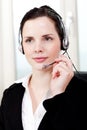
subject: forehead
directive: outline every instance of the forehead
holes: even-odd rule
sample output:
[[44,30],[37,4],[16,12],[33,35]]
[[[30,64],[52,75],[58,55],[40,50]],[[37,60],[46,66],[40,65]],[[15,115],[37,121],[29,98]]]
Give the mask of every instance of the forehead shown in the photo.
[[46,30],[47,29],[51,31],[52,30],[57,30],[55,28],[55,24],[53,20],[48,17],[44,16],[43,17],[39,17],[34,19],[27,20],[24,25],[23,30],[27,29],[25,30],[30,30],[39,29],[37,28],[41,29],[37,31],[40,31],[42,29]]

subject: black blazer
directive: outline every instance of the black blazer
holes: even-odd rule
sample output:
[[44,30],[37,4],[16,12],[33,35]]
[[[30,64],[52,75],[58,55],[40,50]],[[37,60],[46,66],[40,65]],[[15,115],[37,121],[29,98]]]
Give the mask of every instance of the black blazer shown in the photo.
[[[84,120],[87,112],[86,105],[87,94],[86,93],[87,86],[87,82],[80,79],[74,76],[73,78],[67,87],[66,91],[64,93],[57,95],[54,97],[50,99],[45,100],[43,103],[44,106],[47,111],[42,120],[39,126],[38,130],[81,130],[81,126],[82,128],[82,130],[86,126],[85,124],[85,120]],[[21,114],[22,112],[22,101],[25,89],[22,85],[22,83],[16,83],[12,85],[9,88],[4,91],[2,100],[0,108],[0,130],[23,130]],[[84,121],[84,125],[82,125],[82,122]],[[84,118],[81,117],[84,116]]]

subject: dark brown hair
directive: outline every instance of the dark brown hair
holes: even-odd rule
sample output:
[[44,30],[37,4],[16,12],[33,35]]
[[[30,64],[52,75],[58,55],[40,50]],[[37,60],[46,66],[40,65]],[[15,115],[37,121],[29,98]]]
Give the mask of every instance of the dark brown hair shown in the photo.
[[[65,40],[66,36],[66,35],[64,23],[63,24],[62,18],[55,10],[50,7],[46,5],[40,7],[39,8],[35,7],[27,12],[22,19],[22,20],[20,24],[19,34],[21,35],[21,39],[22,39],[22,35],[23,27],[26,21],[28,20],[35,19],[36,18],[45,16],[51,19],[52,20],[53,20],[55,27],[56,30],[58,34],[62,44]],[[65,49],[61,43],[61,49],[64,49],[65,51]],[[66,45],[68,44],[66,43],[65,47],[68,47]],[[21,42],[22,44],[22,41]]]

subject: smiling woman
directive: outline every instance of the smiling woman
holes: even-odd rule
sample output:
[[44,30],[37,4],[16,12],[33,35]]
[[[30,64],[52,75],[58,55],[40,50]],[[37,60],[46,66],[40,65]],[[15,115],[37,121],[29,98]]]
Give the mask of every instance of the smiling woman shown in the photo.
[[[19,47],[18,38],[17,31],[19,27],[21,18],[25,12],[26,11],[30,8],[36,6],[37,6],[37,7],[46,3],[47,4],[55,8],[56,11],[57,9],[59,13],[60,11],[60,0],[59,1],[55,1],[56,4],[54,6],[53,2],[52,2],[49,0],[43,0],[45,1],[38,0],[38,2],[37,2],[34,0],[26,0],[26,2],[24,1],[18,0],[20,1],[15,0],[13,0],[13,9],[14,23],[14,33],[15,39],[16,53],[15,52],[16,58],[16,79],[17,79],[29,73],[30,71],[31,73],[31,65],[28,64],[25,58],[25,56],[21,55],[21,54],[18,49],[19,48],[18,45]],[[21,1],[21,5],[24,5],[22,6],[20,6],[20,12],[19,10],[18,12],[20,3]]]
[[[84,62],[83,61],[84,57],[83,52],[85,53],[86,51],[81,52],[80,48],[84,48],[78,43],[82,43],[78,40],[78,36],[81,34],[78,35],[79,30],[78,25],[78,18],[77,20],[78,16],[77,13],[78,5],[75,0],[70,0],[72,1],[66,0],[68,1],[58,0],[60,1],[55,0],[55,4],[51,2],[50,1],[50,0],[47,1],[43,0],[45,1],[38,0],[38,2],[33,1],[33,0],[28,1],[30,0],[22,1],[22,2],[19,0],[20,1],[13,0],[13,8],[14,24],[14,29],[15,43],[16,49],[14,50],[16,50],[15,54],[16,58],[16,79],[17,79],[27,74],[29,73],[27,72],[31,72],[31,65],[28,65],[27,60],[26,62],[25,56],[21,55],[21,53],[19,53],[18,48],[19,45],[18,40],[17,30],[18,30],[21,18],[25,11],[26,11],[30,8],[36,6],[38,7],[39,5],[43,5],[45,2],[59,12],[61,13],[64,18],[65,23],[68,24],[66,23],[67,19],[73,18],[72,19],[72,23],[69,30],[70,31],[69,34],[69,41],[70,43],[68,51],[71,58],[73,62],[77,69],[77,70],[81,71],[85,71],[87,70],[86,65],[87,67],[87,63],[85,59],[85,64],[83,65]],[[16,11],[19,10],[19,6],[20,2],[21,2],[21,5],[24,5],[20,7],[20,11]],[[86,45],[84,45],[85,48]],[[74,54],[73,52],[74,49]],[[80,2],[79,3],[80,5]],[[69,15],[70,14],[72,15]],[[85,44],[85,41],[84,43]],[[27,67],[24,67],[25,66]]]
[[[60,38],[58,36],[57,31],[56,33],[55,28],[53,24],[50,23],[54,22],[50,19],[49,19],[45,16],[40,18],[40,17],[34,20],[32,20],[32,19],[28,21],[24,24],[25,26],[23,28],[22,37],[23,51],[29,63],[30,63],[31,58],[30,60],[29,56],[30,57],[34,60],[31,63],[32,67],[35,61],[36,62],[35,66],[33,67],[38,66],[38,68],[42,68],[42,66],[44,62],[48,57],[49,59],[49,55],[51,56],[51,60],[50,61],[51,63],[56,56],[55,57],[55,52],[57,56],[58,54],[58,53],[61,47]],[[46,50],[50,50],[48,52],[48,55],[46,54]],[[45,54],[41,54],[44,50],[45,52]],[[34,50],[37,54],[37,55],[34,54]],[[24,25],[21,25],[21,29],[22,27]],[[49,62],[48,60],[47,63]]]
[[[0,37],[0,80],[0,86],[2,86],[2,88],[0,90],[5,88],[15,80],[27,74],[29,73],[27,72],[31,72],[31,67],[27,62],[24,55],[21,55],[21,54],[18,49],[19,45],[18,40],[18,32],[17,34],[19,27],[21,18],[25,12],[26,11],[30,8],[35,6],[39,7],[38,6],[43,4],[46,3],[52,7],[63,16],[65,22],[66,24],[66,20],[69,13],[70,19],[72,15],[72,24],[70,29],[69,40],[70,43],[69,48],[69,54],[73,62],[78,70],[83,71],[87,71],[87,59],[86,57],[84,61],[84,58],[87,54],[86,48],[87,48],[86,40],[86,36],[85,36],[87,33],[85,28],[86,28],[87,19],[85,16],[86,4],[86,0],[84,0],[84,4],[82,0],[79,2],[78,0],[77,2],[74,0],[69,1],[69,0],[66,1],[60,0],[59,1],[55,0],[55,4],[54,5],[54,1],[46,0],[42,1],[40,0],[36,0],[39,2],[37,2],[34,0],[18,0],[20,1],[14,0],[10,0],[4,1],[6,0],[0,0]],[[19,11],[19,7],[20,5],[20,10]],[[9,63],[9,59],[11,59],[10,61]],[[21,7],[20,4],[21,2]],[[74,54],[73,52],[74,49]],[[77,23],[78,21],[78,25]]]
[[[69,45],[68,36],[66,35],[65,26],[63,22],[62,18],[54,9],[47,5],[41,5],[43,6],[33,8],[26,12],[21,21],[19,30],[21,39],[20,44],[22,52],[30,65],[32,66],[32,72],[23,78],[16,81],[6,89],[4,90],[1,102],[0,109],[0,130],[23,130],[27,129],[30,130],[34,129],[39,130],[63,130],[67,129],[74,130],[79,130],[81,126],[81,121],[80,114],[85,115],[84,113],[87,113],[87,109],[78,109],[82,106],[86,107],[85,101],[87,98],[86,90],[87,88],[87,81],[80,77],[76,76],[73,70],[73,65],[71,59],[65,55],[63,55],[68,53],[67,52]],[[43,68],[44,65],[48,66],[43,69]],[[85,121],[83,121],[85,127]],[[62,54],[61,51],[65,52]],[[81,103],[81,99],[83,99]]]

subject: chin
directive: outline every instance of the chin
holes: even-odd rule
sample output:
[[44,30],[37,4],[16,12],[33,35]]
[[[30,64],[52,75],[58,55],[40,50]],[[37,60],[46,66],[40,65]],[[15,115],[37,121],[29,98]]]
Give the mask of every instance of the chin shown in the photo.
[[35,71],[36,70],[42,70],[42,65],[37,65],[33,67]]

